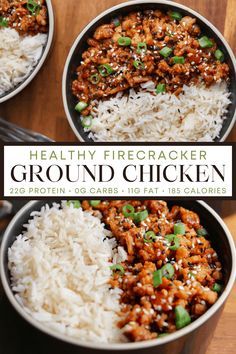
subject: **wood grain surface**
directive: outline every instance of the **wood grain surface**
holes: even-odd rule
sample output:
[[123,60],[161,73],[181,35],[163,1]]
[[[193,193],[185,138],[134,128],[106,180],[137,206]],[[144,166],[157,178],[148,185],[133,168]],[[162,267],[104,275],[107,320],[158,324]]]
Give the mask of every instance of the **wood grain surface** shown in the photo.
[[[62,74],[65,61],[71,45],[78,34],[84,26],[100,12],[114,5],[123,2],[119,0],[51,0],[54,6],[56,23],[54,43],[52,50],[45,64],[33,82],[21,93],[16,97],[5,103],[0,106],[0,116],[21,126],[27,128],[40,132],[57,141],[77,141],[68,124],[64,113],[61,95],[61,88]],[[236,0],[178,0],[176,1],[194,9],[206,17],[223,33],[236,54]],[[236,287],[226,304],[223,314],[219,322],[213,339],[206,354],[232,354],[236,352],[236,338],[235,334],[236,316]],[[217,202],[215,206],[219,211],[230,228],[236,241],[236,202],[223,201]],[[228,141],[236,141],[236,125],[228,138]],[[25,353],[20,351],[19,354]]]

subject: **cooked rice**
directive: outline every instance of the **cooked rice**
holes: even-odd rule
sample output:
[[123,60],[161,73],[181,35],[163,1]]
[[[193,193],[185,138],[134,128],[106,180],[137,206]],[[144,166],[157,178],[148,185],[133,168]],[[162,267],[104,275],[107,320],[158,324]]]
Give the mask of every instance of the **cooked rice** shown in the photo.
[[43,48],[46,43],[47,39],[47,34],[40,33],[34,36],[20,36],[18,32],[14,29],[8,28],[2,28],[0,31],[0,96],[12,89],[26,78],[27,78],[37,64],[42,54]]
[[94,216],[87,212],[62,202],[62,208],[56,203],[50,209],[47,205],[39,211],[31,214],[32,218],[26,226],[27,230],[24,234],[18,236],[8,253],[9,261],[9,267],[11,274],[12,288],[18,301],[30,315],[47,326],[60,332],[86,341],[105,342],[119,342],[124,340],[123,335],[116,325],[118,320],[119,298],[122,291],[118,289],[109,289],[108,281],[111,277],[111,271],[109,267],[113,258],[115,263],[126,259],[127,254],[121,247],[117,247],[116,240],[111,237],[110,231],[106,230],[98,217]]
[[224,119],[226,118],[227,108],[230,103],[230,93],[228,92],[226,82],[213,85],[209,88],[203,86],[184,86],[183,93],[177,97],[171,93],[159,94],[155,94],[155,85],[151,82],[147,82],[137,93],[133,88],[129,91],[128,95],[120,93],[115,97],[108,100],[103,100],[95,102],[95,107],[92,113],[94,119],[89,137],[96,141],[136,141],[183,142],[187,141],[194,142],[212,141],[219,136]]

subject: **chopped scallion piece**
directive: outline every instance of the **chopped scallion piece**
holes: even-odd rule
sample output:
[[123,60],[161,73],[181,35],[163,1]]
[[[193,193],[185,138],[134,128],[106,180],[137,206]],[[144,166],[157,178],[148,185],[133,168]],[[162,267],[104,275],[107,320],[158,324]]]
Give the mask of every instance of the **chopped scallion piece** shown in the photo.
[[169,263],[165,264],[161,269],[162,273],[162,276],[168,278],[166,279],[171,279],[174,275],[175,271],[173,265]]
[[89,105],[85,102],[81,101],[78,103],[77,104],[75,107],[75,109],[77,112],[81,112]]
[[27,8],[29,12],[31,12],[32,15],[37,15],[39,12],[41,8],[41,7],[36,1],[32,0],[28,0],[27,4]]
[[158,335],[158,338],[164,337],[170,334],[168,333],[162,333]]
[[162,284],[162,272],[160,268],[159,270],[155,271],[154,270],[153,277],[153,286],[156,287],[157,287]]
[[174,251],[178,249],[180,245],[180,241],[178,237],[174,234],[168,234],[170,235],[166,235],[165,237],[169,243],[169,249]]
[[114,72],[113,68],[108,64],[103,64],[99,66],[98,69],[101,76],[106,77],[110,75]]
[[217,283],[215,283],[212,288],[212,290],[218,293],[220,293],[222,290],[222,285]]
[[133,65],[136,69],[141,70],[143,70],[145,67],[143,63],[141,61],[135,60],[133,63]]
[[157,237],[153,231],[149,231],[145,233],[144,238],[144,242],[147,243],[156,242],[154,241],[158,238]]
[[94,74],[90,76],[89,79],[90,82],[95,85],[96,84],[98,84],[100,80],[100,78],[98,74]]
[[185,60],[183,56],[174,56],[172,59],[175,64],[184,64],[185,62]]
[[1,16],[0,19],[0,27],[8,27],[8,20],[5,18]]
[[127,37],[120,37],[117,42],[120,46],[129,46],[131,43],[131,38]]
[[93,118],[92,116],[86,116],[82,118],[81,123],[83,127],[87,129],[91,128],[92,124]]
[[179,305],[180,306],[175,307],[175,320],[176,328],[179,329],[183,328],[184,327],[191,323],[191,318],[187,310],[183,307]]
[[148,211],[146,210],[141,211],[136,213],[134,213],[133,218],[135,224],[136,222],[136,224],[145,220],[148,216]]
[[204,228],[199,228],[201,229],[197,229],[197,235],[199,236],[203,236],[204,237],[208,235],[208,233],[206,229]]
[[166,58],[169,57],[173,50],[170,48],[166,46],[167,47],[162,48],[159,53],[164,57]]
[[224,53],[219,49],[217,49],[214,54],[215,54],[215,58],[221,62],[225,61],[224,60]]
[[116,18],[112,21],[115,27],[116,27],[120,26],[120,22],[118,18]]
[[211,48],[213,46],[213,42],[206,36],[201,37],[198,41],[199,43],[201,48]]
[[166,90],[166,85],[164,84],[160,84],[162,83],[158,84],[156,88],[156,92],[157,94],[164,93]]
[[185,229],[185,225],[182,223],[176,223],[174,226],[174,234],[177,235],[184,235],[186,230]]
[[115,272],[118,271],[119,271],[122,276],[125,272],[125,271],[123,266],[119,264],[115,264],[115,265],[110,266],[110,269]]
[[147,50],[147,44],[144,42],[139,42],[137,46],[137,53],[140,54],[145,53]]
[[181,13],[175,11],[171,11],[170,13],[169,11],[169,15],[172,19],[180,21],[182,18],[182,17]]
[[133,217],[134,213],[135,210],[133,206],[129,204],[125,205],[124,205],[122,209],[122,214],[126,217]]
[[90,200],[90,202],[89,202],[92,207],[97,207],[101,202],[101,200]]
[[79,209],[81,206],[81,204],[79,200],[69,200],[71,201],[67,201],[67,205],[70,206],[72,204],[74,208]]

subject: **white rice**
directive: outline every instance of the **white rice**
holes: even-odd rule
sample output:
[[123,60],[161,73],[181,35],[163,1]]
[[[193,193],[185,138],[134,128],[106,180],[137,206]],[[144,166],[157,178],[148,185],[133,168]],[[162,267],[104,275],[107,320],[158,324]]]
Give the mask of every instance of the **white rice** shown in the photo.
[[34,36],[20,36],[18,32],[14,29],[8,28],[2,28],[0,31],[0,96],[12,89],[30,75],[33,69],[37,64],[39,60],[42,55],[43,47],[45,46],[47,39],[47,34],[42,34],[40,33]]
[[162,94],[155,94],[155,87],[152,81],[142,85],[142,87],[137,93],[133,88],[129,91],[128,95],[120,93],[117,96],[107,100],[96,101],[92,114],[94,118],[90,134],[88,135],[95,141],[130,141],[187,142],[195,142],[212,141],[219,136],[224,119],[226,118],[227,108],[230,103],[229,94],[226,83],[222,82],[207,88],[203,85],[197,86],[184,86],[183,93],[177,97],[173,94],[166,93]]
[[33,217],[26,226],[27,230],[24,234],[18,236],[8,253],[12,285],[17,300],[30,315],[47,326],[61,333],[78,338],[85,341],[102,342],[120,342],[124,340],[121,330],[117,326],[118,317],[117,313],[120,309],[119,301],[121,289],[109,289],[108,282],[112,275],[110,268],[112,260],[116,263],[126,259],[127,255],[121,247],[117,248],[116,242],[109,231],[105,229],[99,218],[81,209],[75,209],[71,203],[70,207],[63,201],[62,206],[55,204],[50,208],[46,205],[41,211],[32,213]]

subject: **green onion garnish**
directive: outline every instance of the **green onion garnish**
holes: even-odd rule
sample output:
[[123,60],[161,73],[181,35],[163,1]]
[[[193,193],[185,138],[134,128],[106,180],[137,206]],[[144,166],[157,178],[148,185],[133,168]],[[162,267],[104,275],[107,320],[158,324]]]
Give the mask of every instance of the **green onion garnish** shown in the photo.
[[129,46],[131,43],[131,38],[127,37],[120,37],[117,42],[120,46]]
[[92,200],[89,202],[92,207],[97,207],[101,202],[101,200]]
[[212,290],[218,293],[220,293],[221,292],[223,287],[222,286],[221,284],[215,283],[212,288]]
[[95,85],[96,84],[98,84],[100,80],[100,78],[98,74],[94,74],[90,76],[89,79],[90,82]]
[[196,231],[198,236],[203,236],[204,237],[208,235],[208,233],[206,229],[205,228],[201,228]]
[[166,235],[165,237],[167,240],[169,244],[169,249],[174,251],[178,249],[180,245],[180,241],[178,237],[179,236],[177,236],[173,234],[168,234],[170,235]]
[[8,20],[5,18],[1,16],[0,19],[0,27],[8,27]]
[[122,276],[125,272],[124,267],[123,266],[119,264],[115,264],[115,265],[110,266],[110,269],[115,272],[115,271],[119,271]]
[[147,50],[147,44],[144,42],[139,42],[137,46],[137,53],[140,54],[145,53]]
[[148,211],[146,210],[144,210],[133,214],[133,219],[135,224],[136,222],[136,224],[145,220],[148,216]]
[[162,273],[161,269],[158,270],[153,272],[153,286],[156,287],[157,287],[162,284]]
[[81,204],[79,200],[69,200],[71,201],[67,201],[67,205],[70,206],[72,204],[74,208],[79,209],[81,206]]
[[182,18],[182,17],[181,13],[173,11],[172,11],[168,13],[169,15],[172,19],[180,21]]
[[145,233],[144,238],[144,242],[147,243],[156,242],[154,241],[158,238],[157,237],[153,231],[149,231]]
[[185,58],[181,56],[174,56],[172,59],[175,64],[184,64],[185,62]]
[[122,214],[126,217],[133,217],[134,213],[134,209],[135,210],[133,206],[129,204],[125,205],[124,205],[122,209]]
[[172,264],[168,263],[166,264],[161,268],[162,274],[162,276],[168,278],[166,279],[170,279],[174,276],[174,272],[175,272],[173,265],[172,267]]
[[174,234],[177,235],[184,235],[186,230],[185,229],[185,225],[182,223],[176,223],[174,226]]
[[29,12],[31,12],[32,15],[37,15],[39,12],[41,8],[41,7],[36,1],[32,0],[28,0],[27,4],[27,8]]
[[99,66],[98,69],[101,76],[106,77],[110,75],[114,72],[113,68],[108,64],[103,64]]
[[162,48],[159,53],[164,57],[166,58],[169,57],[173,50],[170,48],[166,46],[167,47]]
[[82,118],[81,123],[83,127],[88,129],[91,128],[92,124],[93,118],[92,116],[86,116]]
[[203,48],[211,48],[213,46],[213,42],[206,36],[202,36],[204,37],[201,37],[198,41],[202,49]]
[[164,337],[170,334],[168,333],[162,333],[158,335],[158,338]]
[[224,60],[224,53],[219,49],[217,49],[214,54],[215,54],[215,58],[221,62],[225,61]]
[[135,60],[134,62],[133,60],[133,65],[136,69],[141,70],[143,70],[145,67],[143,63],[141,61]]
[[187,310],[183,307],[179,305],[175,309],[175,320],[176,328],[179,329],[180,329],[186,326],[191,323],[191,318]]
[[160,84],[162,83],[158,84],[156,88],[156,92],[157,94],[164,93],[166,90],[166,85],[164,84]]
[[77,104],[75,107],[75,109],[77,112],[81,112],[89,105],[85,102],[81,101],[78,103]]
[[112,21],[115,27],[116,27],[120,26],[120,22],[118,18],[116,18]]

